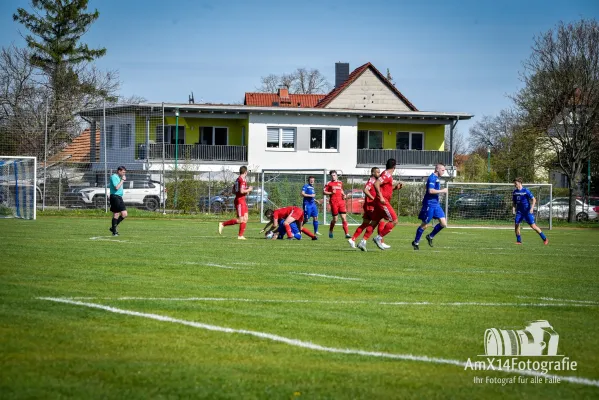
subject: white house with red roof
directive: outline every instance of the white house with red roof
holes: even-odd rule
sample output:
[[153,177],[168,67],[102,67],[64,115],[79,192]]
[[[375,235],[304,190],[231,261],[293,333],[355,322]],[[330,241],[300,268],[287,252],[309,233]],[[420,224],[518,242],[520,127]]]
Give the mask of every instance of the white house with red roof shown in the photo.
[[398,168],[401,177],[418,179],[429,175],[434,164],[444,162],[452,172],[452,151],[445,151],[445,128],[449,126],[451,132],[459,121],[473,118],[468,113],[421,111],[412,103],[369,62],[349,72],[349,64],[337,63],[336,68],[336,87],[328,94],[293,94],[282,88],[276,93],[245,93],[244,105],[154,103],[111,107],[104,110],[87,110],[79,113],[95,123],[103,133],[99,148],[101,160],[93,165],[98,169],[104,169],[104,160],[110,168],[123,164],[130,170],[160,171],[163,167],[169,171],[184,163],[187,169],[203,171],[237,170],[240,165],[248,165],[252,170],[273,169],[335,169],[344,174],[362,174],[371,167],[384,165],[388,158],[395,158],[400,164]]

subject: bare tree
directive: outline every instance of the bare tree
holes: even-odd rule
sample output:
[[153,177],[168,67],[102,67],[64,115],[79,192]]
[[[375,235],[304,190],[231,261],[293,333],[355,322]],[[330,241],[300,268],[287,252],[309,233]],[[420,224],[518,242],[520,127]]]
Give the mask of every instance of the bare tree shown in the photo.
[[389,68],[387,68],[386,77],[386,78],[391,84],[395,86],[395,83],[393,78],[390,72]]
[[261,92],[270,93],[275,93],[281,86],[289,89],[290,93],[299,94],[312,94],[327,93],[333,87],[317,69],[299,68],[291,73],[278,75],[270,74],[261,78],[261,86],[257,90]]
[[576,215],[575,202],[576,190],[580,184],[583,167],[597,149],[596,143],[599,139],[599,25],[596,20],[583,20],[565,25],[562,21],[558,26],[535,38],[530,57],[524,63],[524,70],[522,77],[525,87],[514,96],[515,102],[526,115],[528,124],[542,135],[540,142],[555,153],[558,167],[568,178],[570,201],[568,220],[574,222]]
[[[467,154],[468,148],[467,144],[466,139],[461,131],[456,127],[453,132],[453,159],[457,155],[462,155]],[[447,126],[445,130],[445,151],[450,151],[450,142],[451,140],[449,127]]]
[[487,148],[490,147],[492,151],[499,151],[508,146],[514,134],[522,125],[522,118],[515,109],[506,109],[501,111],[497,116],[484,116],[471,127],[469,132],[470,136],[470,142],[471,150],[481,147]]

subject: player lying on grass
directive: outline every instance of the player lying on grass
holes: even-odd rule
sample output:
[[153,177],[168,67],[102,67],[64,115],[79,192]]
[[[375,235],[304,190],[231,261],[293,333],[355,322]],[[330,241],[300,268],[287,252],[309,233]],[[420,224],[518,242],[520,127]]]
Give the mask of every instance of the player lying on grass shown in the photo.
[[439,179],[446,171],[444,164],[438,163],[435,167],[434,171],[428,178],[426,182],[425,193],[422,203],[422,207],[418,218],[423,222],[417,229],[414,241],[412,243],[414,250],[419,250],[419,243],[422,235],[433,218],[440,221],[434,228],[432,232],[426,236],[429,246],[433,247],[433,238],[443,229],[447,226],[445,214],[439,202],[439,194],[443,193],[447,194],[448,188],[441,189]]
[[[299,231],[312,238],[312,240],[317,240],[317,237],[303,226],[303,211],[301,208],[294,206],[290,206],[277,209],[273,211],[269,209],[264,212],[265,217],[270,220],[267,226],[270,224],[272,225],[269,229],[274,232],[278,231],[279,227],[279,221],[283,220],[283,224],[288,239],[293,239],[294,237],[290,224],[296,221]],[[264,232],[267,229],[264,229],[260,232]]]
[[514,180],[515,191],[514,189],[512,198],[513,204],[513,209],[512,211],[515,216],[515,232],[517,241],[516,244],[518,245],[522,244],[520,232],[520,225],[522,220],[525,220],[530,226],[534,230],[539,234],[545,245],[548,245],[548,239],[539,227],[535,224],[534,207],[536,203],[536,200],[530,190],[522,186],[522,178],[519,177]]
[[[272,228],[274,221],[269,221],[262,231],[259,233],[265,233],[266,239],[283,239],[286,235],[286,230],[284,224],[284,220],[280,219],[278,222],[278,229],[275,233]],[[288,225],[290,226],[294,238],[301,241],[301,234],[299,229],[295,221]]]

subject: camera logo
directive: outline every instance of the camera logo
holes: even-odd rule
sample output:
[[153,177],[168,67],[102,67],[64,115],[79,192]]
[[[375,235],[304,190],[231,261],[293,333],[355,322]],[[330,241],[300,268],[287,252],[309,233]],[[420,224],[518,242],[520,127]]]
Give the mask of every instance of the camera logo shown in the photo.
[[547,320],[539,320],[530,323],[524,329],[518,330],[490,328],[485,331],[484,338],[484,342],[485,352],[487,356],[557,356],[559,336]]

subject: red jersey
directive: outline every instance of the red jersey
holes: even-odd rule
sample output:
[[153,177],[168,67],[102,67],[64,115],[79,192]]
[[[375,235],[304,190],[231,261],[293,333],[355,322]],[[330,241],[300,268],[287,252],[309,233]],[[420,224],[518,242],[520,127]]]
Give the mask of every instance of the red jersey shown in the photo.
[[333,193],[330,196],[329,201],[330,203],[337,202],[343,202],[343,184],[341,181],[337,180],[338,181],[330,181],[326,184],[325,189],[326,193],[327,192]]
[[294,206],[290,206],[281,208],[275,210],[273,214],[273,218],[274,220],[285,219],[298,207]]
[[[377,180],[380,182],[380,192],[387,202],[391,200],[393,192],[393,178],[390,172],[389,173],[386,169]],[[377,201],[378,203],[378,196]]]
[[376,191],[374,187],[374,183],[376,182],[377,178],[373,177],[370,177],[366,184],[364,188],[364,191],[366,191],[372,195],[374,199],[372,200],[368,197],[366,195],[365,201],[365,205],[366,207],[371,206],[374,202],[376,198]]
[[240,175],[235,182],[233,189],[235,194],[235,198],[237,199],[244,198],[248,194],[246,193],[242,193],[241,190],[245,190],[248,188],[247,183],[247,182],[244,177]]

